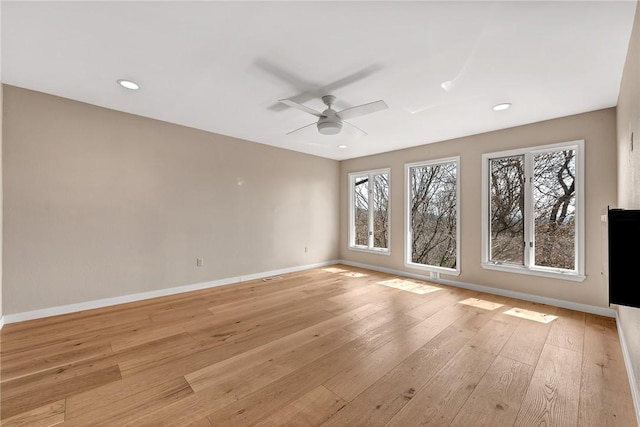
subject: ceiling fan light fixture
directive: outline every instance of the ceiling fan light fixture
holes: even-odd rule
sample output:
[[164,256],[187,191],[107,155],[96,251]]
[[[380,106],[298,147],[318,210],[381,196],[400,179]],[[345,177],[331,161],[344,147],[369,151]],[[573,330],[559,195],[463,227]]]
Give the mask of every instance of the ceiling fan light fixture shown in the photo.
[[343,126],[342,122],[338,121],[324,121],[320,120],[317,124],[317,128],[320,133],[324,135],[334,135],[340,133]]
[[345,144],[341,144],[336,147],[340,149],[345,149],[349,147]]
[[[340,133],[345,122],[365,135],[368,134],[364,131],[346,120],[380,111],[388,108],[387,104],[381,100],[348,108],[337,112],[331,107],[337,97],[330,95],[323,95],[322,100],[328,108],[321,112],[305,106],[289,99],[280,99],[279,101],[289,106],[300,110],[319,118],[315,124],[320,134],[329,135],[334,135]],[[313,125],[313,122],[287,133],[287,135]]]

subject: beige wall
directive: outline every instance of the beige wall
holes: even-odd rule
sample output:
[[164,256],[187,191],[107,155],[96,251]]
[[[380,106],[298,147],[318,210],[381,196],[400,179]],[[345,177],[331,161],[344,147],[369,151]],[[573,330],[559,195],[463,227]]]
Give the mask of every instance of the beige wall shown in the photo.
[[[3,145],[3,87],[0,79],[0,319],[2,319],[3,313],[3,300],[2,296],[3,292],[3,266],[2,262],[3,246],[3,177],[2,165],[3,161],[2,157]],[[0,320],[0,327],[2,326],[2,322]]]
[[[602,276],[602,228],[599,217],[603,209],[615,203],[616,173],[615,152],[612,148],[615,143],[615,109],[611,108],[574,116],[402,150],[341,162],[341,200],[340,257],[345,260],[427,275],[424,271],[404,267],[403,239],[404,199],[404,163],[455,156],[460,156],[461,259],[459,276],[441,276],[446,279],[600,307],[608,307],[608,289]],[[582,282],[576,282],[487,270],[481,268],[481,182],[482,154],[524,147],[578,140],[585,139],[586,201],[586,279]],[[348,172],[391,167],[391,252],[390,256],[352,251],[348,249],[347,238],[348,193],[347,188]]]
[[[0,49],[0,327],[2,327],[3,307],[2,297],[3,291],[2,257],[3,237],[2,235],[3,231],[3,197],[2,193],[3,189],[2,168],[2,161],[3,133],[2,129],[3,105],[3,97],[2,78],[1,74],[2,66],[1,62],[2,54]],[[0,36],[1,34],[1,22],[2,0],[0,0]],[[0,46],[1,48],[1,39],[0,41]]]
[[[22,312],[317,263],[337,258],[339,162],[122,113],[6,85],[4,89],[4,285],[5,315]],[[196,257],[204,258],[204,267],[196,267]]]
[[[617,142],[618,164],[618,201],[619,207],[631,209],[640,209],[640,2],[638,2],[633,30],[631,38],[620,91],[617,108],[617,127],[618,135]],[[640,309],[627,307],[618,307],[619,325],[623,332],[634,375],[636,404],[640,404],[640,332]],[[631,135],[632,131],[634,135],[634,148],[631,152]],[[637,244],[631,246],[632,250],[638,251]]]

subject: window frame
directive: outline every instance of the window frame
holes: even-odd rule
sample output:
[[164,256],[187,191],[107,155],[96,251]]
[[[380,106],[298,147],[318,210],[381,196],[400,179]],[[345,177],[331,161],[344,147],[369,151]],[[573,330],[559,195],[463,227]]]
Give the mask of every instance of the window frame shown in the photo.
[[[482,154],[482,207],[481,266],[485,269],[558,279],[574,281],[584,281],[586,277],[584,272],[585,264],[585,196],[584,139],[564,142]],[[534,265],[535,259],[535,242],[534,205],[532,184],[533,172],[533,159],[536,154],[567,150],[575,150],[575,196],[576,200],[575,229],[575,253],[574,270]],[[489,261],[491,243],[490,234],[490,187],[490,161],[494,158],[523,156],[525,171],[525,197],[524,232],[525,244],[523,265],[509,264]]]
[[[454,156],[450,157],[415,162],[405,163],[404,170],[405,203],[404,230],[405,245],[404,250],[404,263],[405,267],[437,273],[456,276],[460,275],[461,269],[461,229],[460,214],[461,210],[460,187],[460,156]],[[432,265],[413,263],[412,258],[411,213],[411,197],[410,170],[415,167],[435,165],[452,162],[456,164],[456,268],[451,268]]]
[[[348,222],[348,249],[350,250],[385,255],[390,255],[391,251],[391,168],[381,168],[370,170],[351,172],[348,175],[348,182],[349,208],[348,213],[349,217]],[[387,223],[388,225],[387,244],[388,248],[380,248],[373,246],[370,242],[367,246],[355,244],[355,213],[354,208],[355,197],[354,192],[355,178],[367,175],[370,182],[374,182],[374,176],[383,174],[387,174],[388,190]],[[374,212],[373,205],[373,192],[369,190],[368,199],[369,206],[368,213],[368,232],[373,233],[373,218]],[[368,239],[371,242],[373,238]]]

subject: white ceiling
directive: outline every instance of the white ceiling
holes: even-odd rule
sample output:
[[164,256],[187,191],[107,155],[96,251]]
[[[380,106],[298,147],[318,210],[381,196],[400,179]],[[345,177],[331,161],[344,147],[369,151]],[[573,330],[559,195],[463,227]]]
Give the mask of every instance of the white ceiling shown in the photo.
[[[4,83],[208,131],[339,160],[409,147],[593,110],[615,106],[637,0],[581,1],[445,1],[375,2],[245,1],[106,1],[3,1],[2,6],[2,79]],[[349,121],[369,133],[365,136],[345,127],[340,135],[320,135],[313,126],[287,136],[289,131],[315,121],[315,117],[277,101],[288,97],[322,112],[321,95],[335,94],[337,110],[382,99],[390,108]],[[139,92],[128,91],[115,84],[118,78],[129,78],[141,84]],[[491,107],[498,102],[512,102],[512,109],[495,113]]]

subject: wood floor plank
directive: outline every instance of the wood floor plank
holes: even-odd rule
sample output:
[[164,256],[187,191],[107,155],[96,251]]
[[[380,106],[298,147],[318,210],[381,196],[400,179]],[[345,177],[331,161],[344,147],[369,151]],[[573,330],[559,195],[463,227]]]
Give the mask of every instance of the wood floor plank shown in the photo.
[[619,342],[608,333],[604,333],[594,328],[585,329],[584,346],[590,350],[584,353],[581,372],[581,380],[578,425],[608,427],[640,425],[640,420],[635,420],[630,387],[628,378],[625,374],[625,366]]
[[359,335],[363,335],[386,324],[395,320],[400,316],[404,315],[402,312],[398,313],[397,311],[386,309],[381,309],[372,315],[343,327],[346,330]]
[[[416,324],[419,320],[406,316],[391,324],[387,324],[338,348],[332,352],[321,357],[238,400],[234,396],[238,396],[238,387],[242,387],[245,392],[250,390],[244,383],[252,381],[251,376],[240,378],[233,389],[222,389],[218,387],[209,387],[195,393],[193,397],[188,398],[163,410],[157,411],[138,421],[136,427],[169,426],[186,424],[206,414],[213,425],[222,425],[239,423],[245,425],[259,421],[298,398],[300,393],[306,393],[320,384],[334,373],[356,362],[362,355],[392,339],[395,334]],[[254,382],[253,387],[264,385]],[[229,390],[236,391],[232,396]],[[171,416],[167,414],[180,414]]]
[[396,290],[383,288],[367,287],[363,286],[352,290],[347,291],[336,296],[328,298],[329,301],[346,305],[356,303],[356,304],[369,303],[379,301],[385,295],[399,292]]
[[578,352],[582,352],[583,346],[585,327],[585,313],[566,309],[558,308],[556,313],[559,317],[551,323],[551,326],[547,340],[549,344],[564,348]]
[[[494,318],[494,313],[490,311],[467,306],[457,303],[457,307],[465,314],[462,316],[453,323],[454,326],[474,332],[478,332],[489,322]],[[430,318],[426,320],[432,319]]]
[[183,333],[177,335],[166,337],[125,349],[113,355],[112,360],[117,362],[123,377],[129,376],[141,372],[179,360],[192,354],[200,352],[204,347],[196,341],[187,333]]
[[154,325],[178,324],[193,321],[205,318],[209,318],[212,314],[208,308],[210,303],[205,304],[203,303],[193,307],[189,306],[182,308],[183,307],[176,308],[172,305],[163,309],[150,313],[148,317]]
[[[210,378],[206,386],[193,395],[182,400],[176,405],[157,411],[142,419],[135,421],[133,425],[140,426],[147,425],[151,426],[162,425],[185,425],[209,413],[217,407],[222,407],[268,384],[273,382],[289,373],[290,369],[280,366],[276,362],[269,360],[259,364],[245,364],[241,375],[227,375]],[[166,417],[165,412],[174,413],[172,417]],[[257,349],[255,353],[249,352],[249,356],[261,353]],[[275,344],[270,344],[266,347],[279,347]],[[350,314],[355,319],[359,318],[357,314]],[[374,311],[380,308],[370,307]],[[228,363],[235,363],[235,359]],[[225,365],[228,369],[230,365]]]
[[61,424],[65,418],[65,400],[63,399],[58,401],[26,411],[2,420],[1,425],[5,427],[48,427]]
[[0,332],[0,338],[3,343],[2,351],[4,355],[22,351],[48,347],[57,344],[72,340],[86,340],[118,334],[122,330],[138,327],[142,324],[150,322],[146,313],[137,311],[121,313],[128,310],[114,309],[114,313],[102,311],[105,309],[97,309],[101,312],[93,317],[86,313],[76,319],[75,313],[58,317],[62,318],[51,325],[44,321],[40,323],[41,318],[29,322],[35,322],[33,329],[29,328],[16,330],[10,327],[17,324],[11,324],[4,326]]
[[367,427],[384,426],[410,399],[417,389],[421,388],[470,340],[474,333],[454,326],[450,326],[402,362],[358,396],[337,414],[322,424],[323,427],[337,427],[350,426]]
[[599,332],[608,336],[614,339],[618,339],[618,335],[616,323],[615,318],[611,318],[603,316],[591,314],[586,314],[585,321],[585,328],[589,330],[593,330]]
[[320,319],[325,320],[332,317],[332,313],[326,312],[319,303],[309,306],[295,306],[285,310],[280,310],[253,322],[244,323],[239,321],[231,323],[225,321],[225,327],[221,328],[217,322],[201,325],[196,328],[188,327],[187,332],[199,342],[205,345],[224,345],[228,341],[237,344],[243,342],[253,341],[257,336],[266,342],[286,335],[293,330],[300,329],[295,325],[305,323],[312,324]]
[[148,412],[152,412],[193,394],[192,390],[184,378],[178,378],[153,387],[143,389],[140,393],[107,402],[94,400],[89,402],[85,401],[83,407],[73,395],[67,399],[68,403],[66,421],[61,425],[70,427],[99,426],[108,427],[133,422]]
[[499,354],[504,347],[506,343],[513,335],[517,327],[512,324],[503,322],[498,320],[490,319],[472,338],[469,343],[469,346],[485,350],[490,353],[495,355]]
[[343,408],[347,403],[338,396],[322,386],[318,386],[290,404],[281,409],[262,421],[256,424],[256,427],[274,427],[289,426],[310,427],[319,425],[334,414]]
[[28,350],[8,356],[0,356],[0,360],[2,364],[2,381],[6,381],[32,374],[48,370],[56,367],[60,367],[85,360],[108,355],[112,353],[112,350],[109,341],[105,340],[96,343],[94,340],[74,340],[68,343],[56,344],[43,348],[39,348],[32,350]]
[[46,388],[40,388],[16,395],[2,401],[2,418],[9,418],[15,415],[32,410],[45,405],[49,404],[76,393],[93,388],[105,383],[119,380],[121,377],[118,365],[105,368],[79,376],[73,377],[50,386]]
[[463,307],[454,305],[444,309],[410,329],[405,333],[396,337],[391,341],[363,357],[358,364],[338,373],[327,381],[323,385],[346,401],[350,401],[384,375],[412,353],[424,345],[458,319],[468,313]]
[[265,362],[243,372],[243,376],[227,376],[199,391],[159,410],[151,412],[140,418],[122,425],[127,427],[158,426],[165,426],[170,427],[188,425],[200,419],[210,412],[223,408],[253,392],[270,384],[287,375],[289,371],[273,362]]
[[420,319],[425,319],[433,315],[442,309],[452,304],[463,300],[473,295],[477,295],[478,293],[470,291],[456,289],[454,290],[443,290],[426,296],[424,303],[407,312],[407,315],[413,316]]
[[517,361],[498,356],[494,361],[451,423],[450,427],[466,427],[470,426],[479,427],[512,426],[514,422],[533,373],[533,367]]
[[231,375],[289,352],[297,347],[319,339],[322,333],[328,333],[380,311],[379,307],[371,304],[367,304],[352,311],[317,323],[311,326],[238,355],[184,376],[195,391],[208,387],[208,381],[217,381],[221,375]]
[[279,290],[273,290],[265,295],[253,295],[239,300],[235,299],[221,303],[210,305],[209,310],[212,314],[221,315],[236,312],[240,309],[246,310],[248,307],[253,311],[267,308],[282,307],[287,301],[291,306],[295,302],[306,299],[313,296],[320,297],[324,296],[333,297],[334,293],[341,294],[345,291],[338,284],[339,282],[333,278],[313,282],[303,283],[295,283]]
[[419,320],[407,316],[400,318],[392,324],[386,324],[355,340],[310,364],[303,367],[262,389],[209,415],[210,421],[215,425],[230,423],[237,425],[246,425],[255,423],[293,401],[297,398],[298,393],[305,393],[318,386],[337,373],[358,363],[362,357],[391,340],[399,333],[414,326]]
[[220,312],[214,312],[209,308],[209,313],[211,316],[186,323],[188,329],[197,329],[202,326],[211,327],[215,327],[232,326],[237,324],[242,325],[247,325],[257,321],[264,321],[273,317],[286,316],[290,313],[294,314],[300,311],[300,307],[307,307],[308,310],[325,310],[333,305],[325,299],[329,296],[335,295],[343,291],[340,289],[323,290],[321,295],[310,295],[306,294],[302,297],[293,300],[288,297],[281,299],[277,299],[273,302],[269,304],[241,304],[232,310],[227,310]]
[[111,341],[111,347],[114,352],[120,351],[129,348],[161,339],[181,334],[186,332],[185,328],[180,324],[179,324],[156,327],[152,326],[139,329],[119,336],[112,340]]
[[0,395],[2,402],[19,395],[27,395],[33,393],[37,393],[58,386],[59,384],[71,382],[75,378],[94,373],[102,369],[113,368],[116,364],[114,360],[110,358],[98,358],[100,359],[86,360],[38,372],[3,382],[0,386]]
[[578,409],[580,393],[580,385],[582,354],[574,351],[547,344],[543,348],[539,362],[536,366],[533,376],[515,422],[513,426],[570,425],[577,425],[578,417]]
[[501,352],[501,356],[510,358],[532,366],[536,365],[543,348],[546,342],[551,326],[548,324],[541,324],[537,322],[528,320],[524,320],[519,322],[516,330],[510,339],[505,345]]
[[123,404],[127,404],[147,401],[149,396],[154,397],[166,390],[176,390],[180,393],[185,389],[189,388],[187,381],[182,377],[166,378],[151,378],[139,376],[135,381],[131,381],[125,378],[86,391],[75,393],[66,398],[66,413],[68,419],[78,418],[87,413],[92,412],[99,411],[105,408],[117,408],[119,411]]
[[314,340],[295,348],[291,348],[288,352],[277,357],[277,363],[283,367],[293,371],[311,363],[320,358],[338,349],[344,345],[358,338],[359,336],[343,329],[339,329],[324,335],[320,335]]
[[427,425],[447,425],[452,421],[496,356],[488,351],[466,345],[449,363],[420,390],[408,389],[406,397],[409,402],[388,422],[387,426],[401,427]]
[[[239,354],[237,350],[232,347],[216,347],[208,348],[197,343],[187,335],[165,340],[144,345],[144,351],[140,353],[139,348],[127,351],[127,359],[118,361],[124,378],[120,383],[121,393],[127,394],[138,384],[142,383],[152,386],[171,378],[181,377],[190,373]],[[110,394],[117,393],[118,386],[114,386],[110,384],[88,392],[92,394],[101,394],[103,399],[107,398]]]
[[208,418],[205,417],[188,424],[186,427],[215,427],[209,422]]
[[398,427],[426,425],[449,425],[453,420],[467,400],[489,367],[494,361],[501,348],[513,332],[516,326],[498,321],[491,321],[480,331],[423,387],[417,390],[410,390],[406,397],[409,401],[386,425]]

